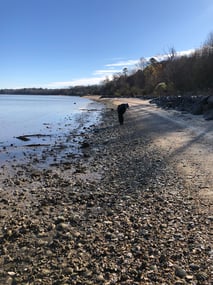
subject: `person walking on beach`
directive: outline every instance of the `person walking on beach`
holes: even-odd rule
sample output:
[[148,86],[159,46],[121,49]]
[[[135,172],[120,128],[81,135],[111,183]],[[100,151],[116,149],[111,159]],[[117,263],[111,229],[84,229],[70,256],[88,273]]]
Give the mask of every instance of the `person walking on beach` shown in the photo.
[[119,105],[118,104],[117,110],[118,114],[118,118],[120,125],[123,125],[124,119],[123,115],[129,107],[129,105],[125,103],[124,105],[124,103]]

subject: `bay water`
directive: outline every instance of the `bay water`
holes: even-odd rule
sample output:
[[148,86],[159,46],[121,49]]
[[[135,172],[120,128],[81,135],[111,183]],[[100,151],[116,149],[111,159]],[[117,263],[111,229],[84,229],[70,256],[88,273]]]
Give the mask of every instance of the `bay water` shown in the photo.
[[[68,134],[77,134],[82,132],[89,126],[96,124],[100,118],[103,105],[87,98],[75,96],[29,95],[0,95],[0,160],[4,159],[5,149],[11,154],[15,147],[22,147],[31,144],[48,144],[55,143],[56,140]],[[28,140],[21,140],[20,137],[24,137]],[[8,148],[12,148],[9,151]]]

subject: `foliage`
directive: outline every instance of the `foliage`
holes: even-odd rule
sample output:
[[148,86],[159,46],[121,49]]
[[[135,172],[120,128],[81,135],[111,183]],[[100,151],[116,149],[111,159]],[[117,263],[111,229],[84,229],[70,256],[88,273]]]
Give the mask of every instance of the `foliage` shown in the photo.
[[210,33],[208,38],[200,49],[198,49],[190,55],[186,56],[177,56],[174,48],[171,49],[167,59],[159,62],[155,58],[151,58],[149,62],[145,62],[144,58],[141,58],[137,71],[130,75],[124,77],[122,74],[117,76],[101,88],[101,94],[105,95],[126,96],[126,95],[133,96],[152,94],[156,95],[173,94],[180,94],[186,92],[197,92],[213,90],[213,33]]
[[114,75],[112,80],[107,79],[99,85],[85,86],[77,86],[64,89],[57,89],[27,88],[15,90],[4,89],[0,90],[0,94],[22,94],[67,95],[76,95],[81,96],[86,94],[108,96],[123,96],[127,97],[132,96],[140,96],[152,94],[156,95],[173,94],[180,94],[186,92],[196,92],[213,90],[213,32],[211,32],[201,48],[196,50],[195,52],[188,56],[177,56],[174,48],[171,48],[169,53],[167,59],[159,62],[154,58],[152,58],[147,62],[142,56],[135,71],[130,74],[127,68],[123,68],[123,72]]
[[157,94],[162,95],[166,93],[167,91],[167,84],[165,82],[161,82],[159,83],[155,86],[154,93]]

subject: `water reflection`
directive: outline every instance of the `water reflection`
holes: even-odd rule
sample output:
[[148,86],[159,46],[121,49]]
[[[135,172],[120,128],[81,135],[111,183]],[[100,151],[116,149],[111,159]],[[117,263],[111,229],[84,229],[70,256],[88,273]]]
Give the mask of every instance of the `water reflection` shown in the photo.
[[[48,148],[59,148],[63,149],[63,153],[66,153],[68,147],[68,152],[75,152],[75,149],[79,142],[80,134],[84,132],[85,129],[94,124],[99,120],[101,111],[103,107],[102,105],[85,98],[83,98],[76,96],[64,96],[20,95],[0,95],[0,124],[1,128],[0,137],[0,159],[1,163],[8,159],[22,159],[31,152],[37,156]],[[89,112],[88,110],[93,110]]]

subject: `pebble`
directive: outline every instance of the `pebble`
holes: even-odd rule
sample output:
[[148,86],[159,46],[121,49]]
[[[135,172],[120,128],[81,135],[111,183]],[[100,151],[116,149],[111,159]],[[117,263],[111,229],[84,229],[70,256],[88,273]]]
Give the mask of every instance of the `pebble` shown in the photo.
[[64,231],[69,229],[69,224],[63,223],[59,223],[56,228],[56,229],[60,231]]
[[[210,213],[201,212],[197,207],[197,194],[193,184],[187,184],[175,165],[167,160],[167,154],[157,147],[150,133],[149,126],[144,123],[142,134],[137,131],[138,126],[133,120],[121,127],[111,122],[117,121],[117,113],[109,111],[95,135],[90,132],[85,140],[90,142],[86,150],[90,153],[89,157],[80,156],[75,160],[69,155],[69,167],[60,166],[60,164],[50,166],[46,169],[36,168],[36,162],[18,165],[13,169],[13,173],[4,179],[2,177],[0,233],[1,257],[0,284],[59,284],[103,284],[140,285],[165,284],[172,285],[199,284],[206,285],[211,284],[212,244],[212,237],[209,232],[209,224],[212,219]],[[46,152],[46,156],[53,154],[54,149]]]
[[181,278],[185,278],[186,276],[187,275],[185,270],[180,267],[176,267],[175,270],[175,274],[176,276]]

